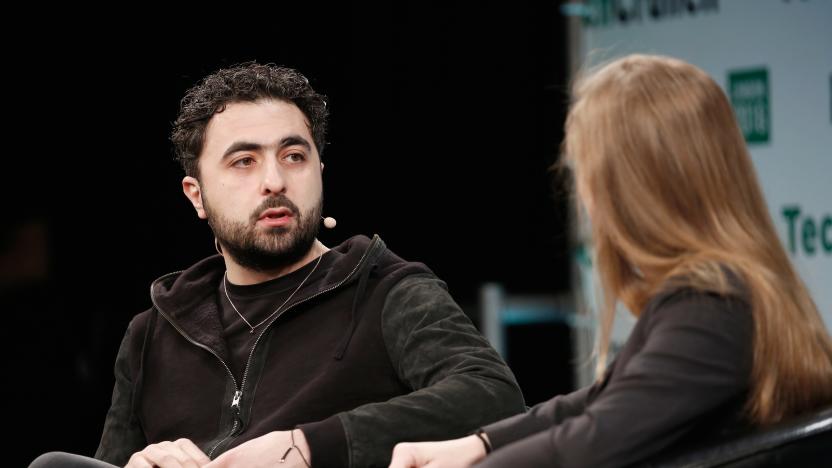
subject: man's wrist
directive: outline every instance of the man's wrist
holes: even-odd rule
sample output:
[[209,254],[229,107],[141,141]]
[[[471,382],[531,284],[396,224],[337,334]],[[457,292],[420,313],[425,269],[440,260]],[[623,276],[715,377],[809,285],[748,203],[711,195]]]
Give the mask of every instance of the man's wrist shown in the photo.
[[[288,445],[283,452],[279,462],[283,463],[290,457],[298,457],[305,467],[311,467],[311,453],[304,434],[300,429],[293,429],[282,433],[285,434],[288,432]],[[286,440],[286,436],[283,434],[283,440]],[[297,452],[294,454],[291,452]]]
[[301,429],[293,429],[291,432],[293,442],[297,447],[300,452],[303,456],[308,465],[311,465],[311,451],[307,441],[305,435]]
[[[314,464],[318,467],[339,467],[350,466],[349,451],[344,427],[341,421],[341,415],[336,414],[321,421],[306,423],[297,426],[303,433],[308,445],[310,454],[314,456]],[[353,460],[353,465],[367,464],[360,460]]]

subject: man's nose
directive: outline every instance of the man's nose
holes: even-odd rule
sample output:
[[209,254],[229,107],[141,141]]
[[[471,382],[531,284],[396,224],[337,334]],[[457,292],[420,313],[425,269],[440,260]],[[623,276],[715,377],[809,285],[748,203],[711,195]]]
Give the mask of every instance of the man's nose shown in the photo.
[[261,187],[261,191],[264,195],[273,194],[279,194],[285,192],[286,188],[286,181],[282,172],[280,165],[272,161],[266,163],[264,170]]

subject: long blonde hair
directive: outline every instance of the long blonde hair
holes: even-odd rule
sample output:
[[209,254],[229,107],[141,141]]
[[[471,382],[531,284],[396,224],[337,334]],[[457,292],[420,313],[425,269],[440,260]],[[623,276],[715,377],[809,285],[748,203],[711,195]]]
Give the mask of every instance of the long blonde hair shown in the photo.
[[727,277],[726,270],[742,280],[754,316],[753,368],[747,405],[749,420],[765,425],[832,401],[832,341],[807,289],[793,267],[777,235],[741,133],[726,95],[705,72],[683,61],[661,56],[631,55],[609,63],[575,84],[573,102],[567,119],[564,152],[573,170],[578,193],[589,208],[597,266],[604,295],[599,355],[606,359],[615,306],[620,301],[637,316],[652,297],[668,287],[687,286],[724,295],[739,295]]

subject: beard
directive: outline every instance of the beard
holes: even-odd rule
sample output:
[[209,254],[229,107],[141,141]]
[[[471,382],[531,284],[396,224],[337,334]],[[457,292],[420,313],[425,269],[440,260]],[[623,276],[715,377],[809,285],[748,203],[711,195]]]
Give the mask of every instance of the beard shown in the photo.
[[[228,254],[241,266],[254,271],[267,272],[284,268],[302,259],[310,250],[318,233],[323,201],[322,198],[311,208],[302,214],[299,209],[289,198],[282,194],[265,199],[251,214],[248,223],[230,220],[212,210],[207,202],[207,198],[203,192],[203,204],[209,225],[224,251]],[[268,208],[288,208],[296,221],[295,225],[272,227],[264,230],[257,227],[257,222],[261,213]]]

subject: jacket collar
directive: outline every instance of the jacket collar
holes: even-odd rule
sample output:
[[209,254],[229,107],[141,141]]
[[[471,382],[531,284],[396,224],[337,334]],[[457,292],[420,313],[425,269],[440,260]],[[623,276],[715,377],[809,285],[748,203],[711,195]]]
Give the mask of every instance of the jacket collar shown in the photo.
[[[219,320],[219,308],[216,293],[225,271],[224,259],[219,255],[214,255],[201,260],[186,270],[170,273],[159,278],[151,284],[151,298],[156,309],[187,339],[210,348],[222,358],[227,359],[228,354],[222,335],[222,326]],[[323,276],[316,274],[317,279],[305,284],[291,303],[286,305],[286,309],[311,297],[353,281],[368,264],[368,258],[380,255],[386,248],[384,242],[376,235],[371,239],[359,235],[351,238],[325,254],[335,256],[328,269],[323,272]]]

